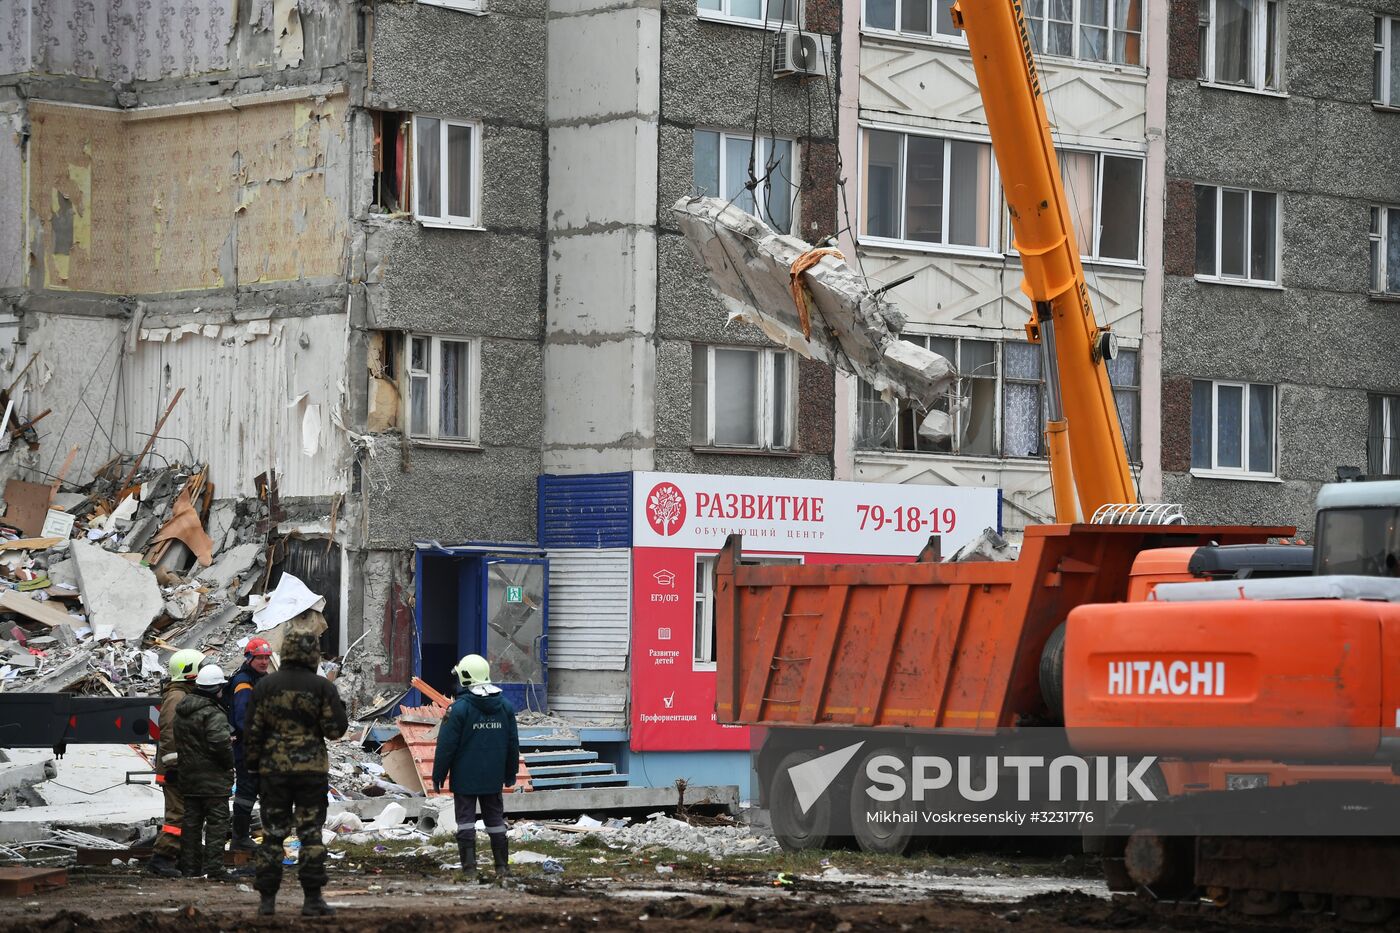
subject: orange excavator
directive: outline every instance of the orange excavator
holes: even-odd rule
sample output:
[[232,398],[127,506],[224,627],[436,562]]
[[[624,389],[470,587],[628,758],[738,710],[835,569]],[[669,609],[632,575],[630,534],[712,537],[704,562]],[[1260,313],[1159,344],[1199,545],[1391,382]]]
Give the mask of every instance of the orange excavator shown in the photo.
[[[1248,913],[1275,913],[1296,904],[1358,921],[1382,921],[1397,908],[1393,880],[1400,871],[1400,846],[1364,835],[1364,826],[1382,827],[1400,800],[1394,762],[1400,756],[1400,483],[1341,483],[1322,490],[1314,548],[1268,543],[1295,535],[1292,527],[1188,525],[1179,507],[1138,503],[1105,366],[1116,350],[1112,333],[1094,320],[1055,154],[1029,34],[1019,0],[958,0],[952,14],[968,40],[1032,307],[1026,334],[1042,348],[1049,406],[1047,435],[1057,523],[1027,527],[1017,561],[972,563],[941,562],[935,545],[910,564],[744,566],[738,537],[730,539],[717,565],[718,721],[760,727],[755,769],[780,842],[789,849],[827,846],[848,832],[868,852],[910,852],[920,840],[907,822],[863,820],[862,776],[878,774],[880,758],[952,748],[963,754],[997,751],[1036,726],[1062,725],[1068,747],[1083,754],[1153,756],[1149,794],[1098,813],[1110,885],[1174,897],[1208,894]],[[832,779],[846,792],[817,794],[797,777],[833,750],[856,757],[855,778]],[[1302,807],[1337,829],[1330,838],[1289,824]]]

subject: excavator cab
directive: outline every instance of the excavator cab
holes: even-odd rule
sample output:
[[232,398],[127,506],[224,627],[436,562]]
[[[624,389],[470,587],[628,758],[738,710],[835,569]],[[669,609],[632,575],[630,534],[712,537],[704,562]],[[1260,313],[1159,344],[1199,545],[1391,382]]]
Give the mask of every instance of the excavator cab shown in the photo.
[[1331,483],[1320,491],[1317,502],[1315,573],[1319,575],[1347,575],[1400,577],[1400,481]]

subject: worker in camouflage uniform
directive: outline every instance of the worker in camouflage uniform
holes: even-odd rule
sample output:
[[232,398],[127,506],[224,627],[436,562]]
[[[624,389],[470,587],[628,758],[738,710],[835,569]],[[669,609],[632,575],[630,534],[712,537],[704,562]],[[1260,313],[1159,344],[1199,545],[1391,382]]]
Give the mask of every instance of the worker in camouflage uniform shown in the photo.
[[211,664],[199,669],[194,691],[182,699],[177,708],[176,731],[179,756],[179,786],[185,807],[182,834],[181,870],[186,878],[206,876],[213,880],[223,880],[231,877],[223,865],[224,846],[230,830],[229,798],[233,780],[234,763],[229,719],[220,701],[227,679],[220,666]]
[[325,848],[321,835],[327,807],[329,761],[324,741],[343,737],[348,725],[345,708],[334,685],[318,674],[319,638],[312,631],[290,627],[281,645],[281,668],[256,684],[244,733],[244,754],[248,771],[258,774],[264,838],[257,854],[256,888],[261,894],[259,915],[272,915],[283,872],[283,843],[294,827],[300,842],[300,882],[304,892],[303,916],[330,916],[335,914],[320,893],[327,882]]
[[168,663],[170,679],[163,689],[157,728],[157,747],[155,759],[156,784],[162,788],[164,800],[164,821],[155,843],[153,856],[147,870],[163,877],[180,877],[181,840],[184,805],[178,783],[178,753],[176,743],[176,710],[181,701],[193,691],[195,678],[205,656],[200,652],[190,648],[174,652]]

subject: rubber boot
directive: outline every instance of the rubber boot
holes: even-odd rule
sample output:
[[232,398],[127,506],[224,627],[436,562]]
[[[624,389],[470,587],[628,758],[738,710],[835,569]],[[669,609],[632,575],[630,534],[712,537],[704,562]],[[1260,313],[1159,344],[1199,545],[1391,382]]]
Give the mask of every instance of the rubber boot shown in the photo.
[[458,846],[462,872],[467,876],[467,881],[475,881],[477,873],[477,862],[476,843],[474,838],[469,842],[458,839]]
[[271,893],[262,893],[259,905],[258,912],[258,916],[272,916],[275,914],[276,896],[276,892]]
[[235,803],[232,809],[232,840],[230,846],[230,850],[254,851],[258,847],[256,842],[251,838],[250,832],[252,813],[251,807],[245,809]]
[[505,833],[489,833],[497,885],[505,888],[509,882],[508,849],[508,842]]
[[335,909],[325,902],[320,889],[307,889],[304,893],[304,902],[301,912],[302,916],[311,917],[331,917],[336,915]]
[[146,872],[165,878],[182,878],[182,871],[174,859],[164,855],[155,855],[148,864]]

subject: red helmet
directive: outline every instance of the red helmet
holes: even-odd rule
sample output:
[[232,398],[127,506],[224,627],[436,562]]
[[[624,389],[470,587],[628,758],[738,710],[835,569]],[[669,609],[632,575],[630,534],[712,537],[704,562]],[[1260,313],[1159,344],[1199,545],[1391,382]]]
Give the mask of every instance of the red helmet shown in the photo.
[[245,657],[251,658],[256,657],[271,657],[273,652],[269,642],[261,638],[252,638],[247,643],[245,647]]

